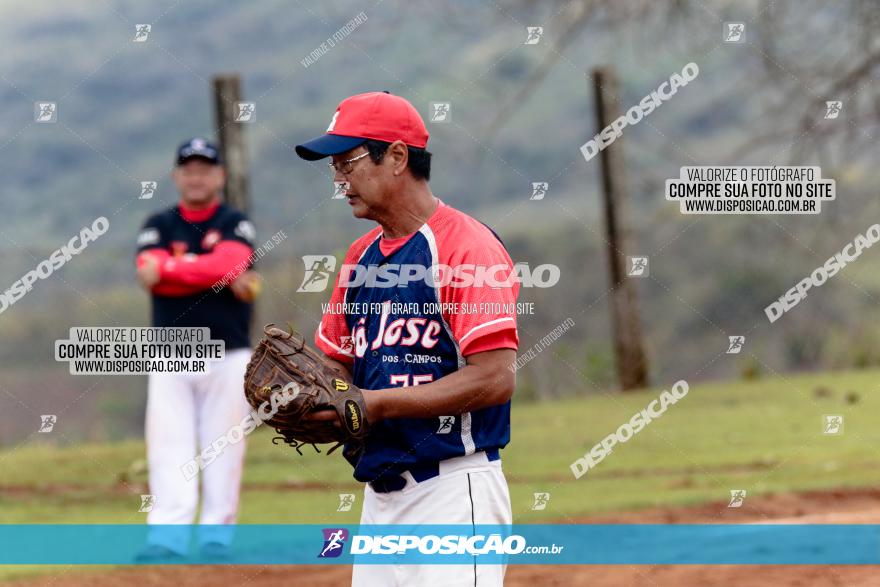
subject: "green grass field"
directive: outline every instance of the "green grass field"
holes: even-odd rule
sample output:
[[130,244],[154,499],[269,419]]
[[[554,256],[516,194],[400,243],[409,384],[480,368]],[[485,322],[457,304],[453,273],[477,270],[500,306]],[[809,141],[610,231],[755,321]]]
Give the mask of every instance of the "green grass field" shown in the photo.
[[[731,489],[745,489],[751,495],[823,488],[880,485],[880,428],[876,424],[880,401],[876,393],[880,370],[800,376],[744,382],[697,385],[684,398],[577,481],[568,465],[656,397],[660,390],[537,404],[513,404],[512,442],[503,453],[504,468],[509,481],[515,521],[521,523],[556,521],[598,512],[727,500]],[[5,523],[139,523],[147,514],[138,513],[141,493],[147,493],[143,443],[132,441],[119,444],[70,446],[30,445],[0,452],[0,522]],[[357,523],[360,507],[361,486],[352,479],[349,466],[336,454],[329,457],[304,451],[303,458],[287,447],[271,445],[271,430],[260,430],[249,438],[240,523]],[[822,435],[822,415],[843,414],[845,423],[842,435]],[[358,495],[353,512],[336,512],[339,492]],[[545,511],[531,511],[534,491],[552,495]],[[31,567],[8,567],[0,571],[0,578],[37,572]],[[820,398],[815,391],[822,386],[831,391]]]

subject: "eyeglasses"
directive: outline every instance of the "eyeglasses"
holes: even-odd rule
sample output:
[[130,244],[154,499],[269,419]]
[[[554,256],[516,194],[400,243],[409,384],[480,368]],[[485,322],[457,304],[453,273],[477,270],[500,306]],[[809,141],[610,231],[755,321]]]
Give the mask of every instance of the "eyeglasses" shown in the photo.
[[369,155],[369,151],[352,158],[337,163],[332,161],[328,162],[329,167],[336,172],[340,172],[345,175],[347,175],[351,173],[353,169],[353,163]]

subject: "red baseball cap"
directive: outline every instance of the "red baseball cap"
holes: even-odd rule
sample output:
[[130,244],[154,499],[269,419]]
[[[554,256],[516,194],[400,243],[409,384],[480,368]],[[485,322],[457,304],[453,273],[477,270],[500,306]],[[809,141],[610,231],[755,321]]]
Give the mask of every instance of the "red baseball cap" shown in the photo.
[[426,148],[429,134],[421,117],[412,104],[402,97],[393,95],[386,91],[359,94],[343,100],[338,106],[325,135],[316,138],[295,147],[295,151],[301,158],[311,161],[346,152],[362,144],[369,139],[387,142],[402,141],[409,146],[417,148]]

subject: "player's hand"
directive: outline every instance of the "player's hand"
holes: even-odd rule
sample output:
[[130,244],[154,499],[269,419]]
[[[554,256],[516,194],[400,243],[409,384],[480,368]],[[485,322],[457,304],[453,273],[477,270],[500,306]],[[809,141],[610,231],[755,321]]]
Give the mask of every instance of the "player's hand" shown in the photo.
[[139,280],[143,287],[149,290],[160,281],[159,260],[150,254],[143,254],[141,257],[141,262],[137,268],[137,275]]
[[228,286],[237,299],[246,303],[252,303],[259,294],[262,288],[261,279],[258,273],[254,271],[245,271]]
[[314,423],[326,423],[333,426],[336,430],[342,430],[342,425],[337,414],[334,410],[328,409],[327,410],[323,410],[312,412],[304,416],[303,419]]
[[340,377],[346,381],[346,382],[353,383],[353,379],[350,371],[348,367],[344,364],[329,357],[325,354],[323,354],[322,358],[327,365],[339,373]]
[[[323,409],[306,414],[303,419],[311,422],[320,423],[327,423],[337,429],[342,431],[342,425],[336,412],[331,409]],[[374,392],[370,390],[361,390],[364,396],[366,411],[366,418],[369,423],[374,423],[381,419],[379,402],[377,401],[378,395]]]

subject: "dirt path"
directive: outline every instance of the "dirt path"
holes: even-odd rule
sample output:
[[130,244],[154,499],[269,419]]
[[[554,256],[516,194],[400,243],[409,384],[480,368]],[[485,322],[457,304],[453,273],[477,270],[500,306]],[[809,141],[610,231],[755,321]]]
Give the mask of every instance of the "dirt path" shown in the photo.
[[[880,585],[880,566],[682,566],[665,565],[661,566],[508,566],[506,587],[564,586],[615,587],[633,586],[666,587],[713,586],[760,587],[829,586],[864,587]],[[655,508],[637,512],[610,513],[577,519],[581,523],[770,523],[857,523],[880,524],[880,490],[837,490],[747,498],[742,508],[727,508],[724,502],[684,508]],[[103,573],[81,573],[47,576],[6,583],[18,587],[109,587],[119,585],[191,587],[226,586],[231,587],[266,587],[285,586],[332,587],[349,585],[351,572],[349,567],[239,566],[168,566],[164,567],[135,567]]]

